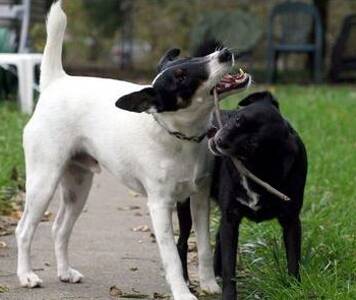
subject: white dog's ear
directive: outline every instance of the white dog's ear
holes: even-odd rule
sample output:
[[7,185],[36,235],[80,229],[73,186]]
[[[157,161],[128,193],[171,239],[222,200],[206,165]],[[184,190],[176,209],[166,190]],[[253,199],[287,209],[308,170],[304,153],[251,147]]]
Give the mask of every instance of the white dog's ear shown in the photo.
[[156,111],[154,104],[157,94],[153,87],[148,87],[136,92],[131,93],[123,96],[117,100],[115,104],[118,108],[129,111],[138,113],[145,112],[152,112]]

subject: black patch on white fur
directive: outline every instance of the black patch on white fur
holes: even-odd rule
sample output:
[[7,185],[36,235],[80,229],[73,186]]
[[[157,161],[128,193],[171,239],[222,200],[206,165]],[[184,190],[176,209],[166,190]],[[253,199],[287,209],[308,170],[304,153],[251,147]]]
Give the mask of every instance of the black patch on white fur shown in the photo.
[[167,52],[160,61],[159,66],[161,73],[154,83],[152,87],[143,89],[143,90],[126,95],[117,100],[116,105],[119,108],[137,113],[151,111],[159,112],[176,111],[188,107],[191,103],[196,92],[203,83],[209,79],[209,70],[208,66],[209,62],[205,57],[199,58],[184,58],[178,59],[179,49],[172,49]]

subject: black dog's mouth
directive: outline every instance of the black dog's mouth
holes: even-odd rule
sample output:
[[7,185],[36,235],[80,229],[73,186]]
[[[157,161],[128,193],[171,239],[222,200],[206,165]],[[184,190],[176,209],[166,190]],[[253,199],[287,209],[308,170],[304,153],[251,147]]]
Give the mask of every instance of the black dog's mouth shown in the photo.
[[210,138],[208,141],[208,147],[211,153],[216,156],[221,156],[223,155],[219,150],[217,147],[217,146],[215,142],[214,138]]
[[250,75],[241,70],[241,68],[238,74],[226,74],[214,88],[215,88],[218,94],[222,94],[233,90],[237,90],[242,89],[248,86],[250,81]]

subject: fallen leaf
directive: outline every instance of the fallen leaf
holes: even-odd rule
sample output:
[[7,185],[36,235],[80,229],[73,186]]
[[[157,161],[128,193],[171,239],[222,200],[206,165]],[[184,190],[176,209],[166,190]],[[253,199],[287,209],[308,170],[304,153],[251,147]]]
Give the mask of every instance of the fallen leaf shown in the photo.
[[53,213],[49,211],[46,211],[43,216],[41,220],[43,222],[47,222],[51,220]]
[[138,268],[136,267],[130,267],[130,271],[133,271],[134,272],[138,270]]
[[144,299],[149,298],[149,295],[145,294],[135,293],[137,292],[133,293],[125,293],[127,292],[120,294],[120,298],[127,298],[140,299]]
[[155,234],[151,232],[150,235],[151,241],[152,243],[156,243],[156,239]]
[[135,216],[139,216],[139,217],[143,216],[142,213],[138,212],[137,212],[133,215]]
[[193,242],[189,242],[188,245],[188,252],[196,252],[197,250],[197,246],[195,242],[191,243]]
[[48,267],[49,265],[50,267],[50,263],[46,262],[43,264]]
[[117,210],[122,211],[137,210],[141,208],[140,206],[134,205],[130,205],[132,206],[124,207],[118,207]]
[[135,198],[139,196],[139,194],[133,191],[129,190],[129,192],[128,192],[130,196],[135,197]]
[[5,236],[9,235],[13,233],[13,230],[7,229],[4,229],[0,230],[0,236]]
[[34,268],[33,271],[40,272],[40,271],[44,271],[44,268]]
[[6,248],[7,246],[6,242],[2,241],[0,241],[0,248]]
[[132,210],[137,210],[141,208],[141,207],[136,205],[133,205],[129,206],[129,209]]
[[10,215],[10,217],[11,217],[17,220],[20,220],[22,216],[23,212],[19,210],[15,210],[17,211],[13,211]]
[[8,288],[4,286],[0,286],[0,293],[8,292],[10,290]]
[[110,295],[114,297],[121,296],[123,293],[121,289],[120,289],[115,285],[113,286],[111,286],[110,289]]
[[153,299],[169,299],[170,297],[170,295],[168,294],[161,294],[157,292],[154,292],[153,295]]
[[150,227],[149,229],[148,225],[142,225],[132,228],[132,231],[137,232],[148,232],[150,231]]

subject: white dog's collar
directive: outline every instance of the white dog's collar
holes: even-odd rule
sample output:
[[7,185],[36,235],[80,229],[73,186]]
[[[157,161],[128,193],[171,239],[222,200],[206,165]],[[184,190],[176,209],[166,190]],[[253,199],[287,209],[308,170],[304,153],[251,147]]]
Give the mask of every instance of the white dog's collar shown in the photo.
[[198,136],[188,136],[178,131],[171,131],[163,122],[159,120],[155,114],[152,114],[153,117],[156,122],[171,135],[172,135],[181,140],[189,141],[199,143],[206,137],[207,133],[208,132],[205,132],[202,134]]

